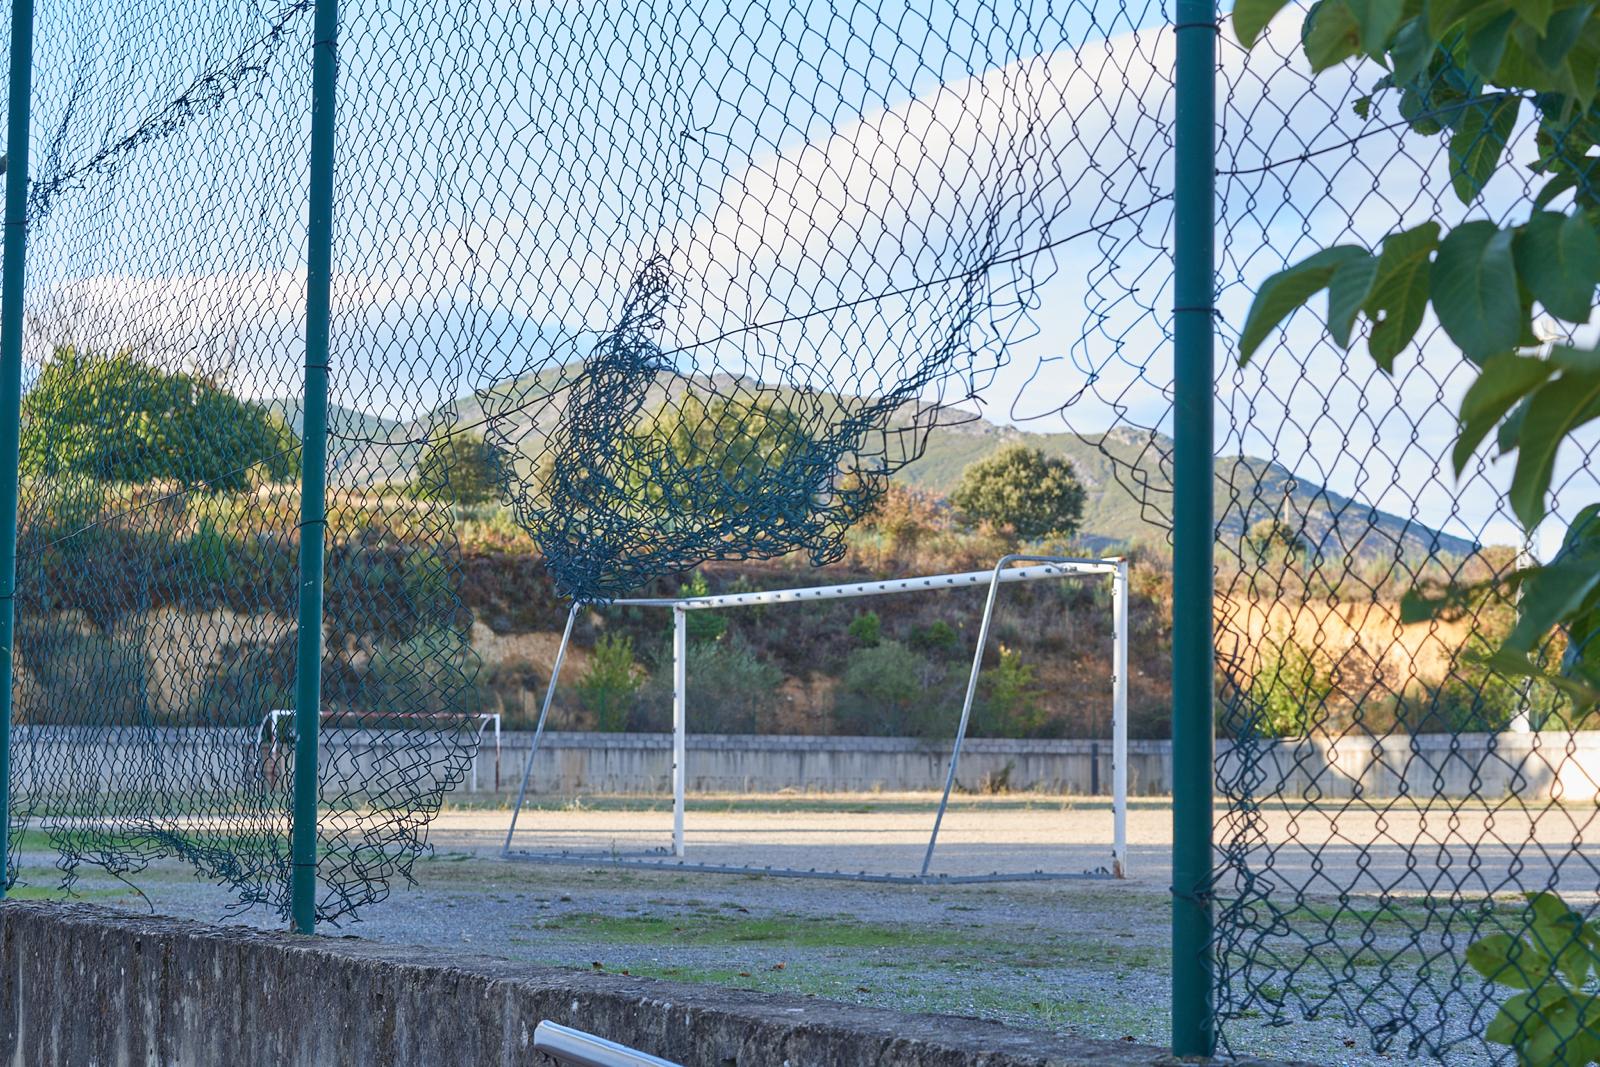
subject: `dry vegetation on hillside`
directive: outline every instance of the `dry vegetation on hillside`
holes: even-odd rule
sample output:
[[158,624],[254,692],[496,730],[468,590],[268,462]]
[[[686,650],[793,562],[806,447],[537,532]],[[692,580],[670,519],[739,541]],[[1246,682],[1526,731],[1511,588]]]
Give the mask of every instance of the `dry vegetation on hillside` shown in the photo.
[[[21,551],[40,555],[47,581],[19,630],[23,719],[58,719],[87,685],[116,697],[130,720],[210,722],[215,708],[287,707],[293,674],[294,495],[273,485],[249,493],[167,494],[152,486],[112,487],[31,513]],[[548,679],[565,611],[533,546],[498,507],[394,506],[391,494],[346,490],[334,498],[327,580],[328,698],[337,705],[378,711],[399,687],[431,684],[422,663],[450,661],[463,681],[429,690],[437,710],[496,710],[513,726],[529,722]],[[1512,620],[1508,604],[1486,603],[1474,621],[1402,626],[1397,604],[1406,587],[1393,563],[1277,560],[1220,575],[1217,605],[1224,731],[1290,735],[1312,731],[1502,727],[1525,697],[1520,690],[1458,654],[1497,640]],[[696,730],[948,736],[958,713],[983,597],[977,588],[944,594],[905,595],[696,615],[690,677]],[[1109,732],[1111,631],[1107,582],[1062,581],[1004,588],[973,725],[979,735],[1099,738]],[[658,580],[646,593],[748,590],[985,568],[1016,544],[1003,530],[963,527],[939,499],[896,487],[870,520],[850,533],[847,558],[820,571],[797,559],[709,564],[696,573]],[[553,726],[657,730],[668,723],[670,703],[667,620],[662,612],[615,608],[582,613]],[[1136,548],[1133,552],[1130,724],[1134,737],[1163,737],[1167,731],[1170,577],[1164,551]],[[203,647],[187,641],[187,615],[227,621]],[[1486,573],[1507,561],[1486,553],[1466,569]]]

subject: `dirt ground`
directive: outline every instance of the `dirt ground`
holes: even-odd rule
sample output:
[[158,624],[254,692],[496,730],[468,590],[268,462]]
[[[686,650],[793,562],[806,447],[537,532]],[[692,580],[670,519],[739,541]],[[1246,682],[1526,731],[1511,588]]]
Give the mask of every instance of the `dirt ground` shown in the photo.
[[[441,813],[431,832],[432,853],[416,863],[415,878],[356,922],[326,931],[418,946],[474,951],[524,961],[818,996],[900,1009],[978,1016],[1060,1032],[1161,1043],[1168,1039],[1170,810],[1165,802],[1134,801],[1128,816],[1128,878],[910,885],[620,868],[609,859],[670,846],[671,808],[622,798],[543,802],[521,816],[514,849],[567,851],[568,863],[499,858],[511,814],[505,807],[453,806]],[[1342,812],[1335,827],[1289,807],[1262,812],[1252,831],[1252,861],[1275,881],[1274,899],[1297,907],[1313,929],[1342,885],[1403,896],[1440,885],[1441,871],[1461,885],[1537,881],[1558,864],[1581,863],[1589,888],[1596,885],[1591,858],[1532,845],[1533,814],[1473,808]],[[934,808],[932,797],[871,795],[855,797],[692,798],[685,822],[689,862],[912,873],[921,863]],[[1111,809],[1107,800],[1007,796],[958,798],[945,822],[932,870],[955,875],[1040,870],[1078,874],[1110,865]],[[1361,1008],[1368,1025],[1350,1026],[1339,1011],[1322,1010],[1316,1020],[1271,1026],[1271,1004],[1261,1001],[1224,1026],[1235,1051],[1327,1063],[1369,1063],[1407,1056],[1404,1048],[1374,1053],[1368,1028],[1381,1013],[1402,1014],[1418,997],[1404,982],[1384,981]],[[1363,952],[1383,961],[1381,974],[1414,973],[1438,953],[1414,934],[1429,923],[1425,913],[1352,912],[1361,929],[1328,924],[1329,945],[1272,944],[1279,972],[1310,962],[1295,995],[1328,998],[1339,979],[1326,953],[1346,933],[1363,941],[1334,960],[1361,968]],[[87,868],[75,892],[101,903],[223,922],[280,925],[272,913],[233,910],[227,890],[197,880],[185,866],[165,860],[134,878],[138,891]],[[25,896],[58,896],[60,876],[35,838],[24,855]],[[1436,1024],[1449,1041],[1468,1039],[1474,1025],[1470,1009]],[[1450,1063],[1482,1062],[1470,1042],[1452,1050]],[[1471,879],[1462,873],[1469,843],[1478,849]]]

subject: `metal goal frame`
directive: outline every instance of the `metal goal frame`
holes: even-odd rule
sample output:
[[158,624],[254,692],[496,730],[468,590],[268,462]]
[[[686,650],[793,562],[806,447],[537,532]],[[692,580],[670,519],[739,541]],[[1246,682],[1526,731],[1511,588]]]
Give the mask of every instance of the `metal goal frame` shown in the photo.
[[[622,598],[592,605],[576,601],[569,610],[500,856],[505,859],[534,862],[657,868],[698,873],[761,874],[784,877],[826,878],[913,884],[1127,877],[1127,761],[1128,563],[1124,557],[1090,558],[1009,554],[989,570],[833,585],[676,598]],[[688,861],[685,843],[687,703],[687,618],[688,612],[985,586],[989,586],[957,730],[951,750],[944,787],[918,875],[696,863]],[[1113,836],[1110,867],[1083,872],[1035,871],[976,875],[941,875],[930,872],[940,831],[958,772],[1000,585],[1072,577],[1110,577],[1112,585],[1113,640],[1112,689],[1112,775]],[[525,851],[511,848],[578,611],[585,607],[634,606],[673,611],[673,734],[672,755],[673,822],[671,850],[644,854],[589,851]]]

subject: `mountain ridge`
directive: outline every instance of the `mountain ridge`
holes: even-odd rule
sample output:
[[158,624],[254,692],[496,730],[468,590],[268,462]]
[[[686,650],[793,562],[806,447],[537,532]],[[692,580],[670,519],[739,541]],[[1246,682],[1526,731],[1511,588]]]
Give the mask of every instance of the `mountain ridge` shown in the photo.
[[[936,412],[918,454],[893,474],[895,482],[942,497],[952,492],[966,466],[1015,443],[1070,461],[1086,491],[1079,541],[1092,550],[1167,543],[1164,515],[1170,495],[1171,438],[1130,427],[1116,427],[1100,433],[1040,432],[993,422],[968,409],[947,406]],[[1466,556],[1481,547],[1473,541],[1438,531],[1416,520],[1368,506],[1299,476],[1278,462],[1245,455],[1216,457],[1219,540],[1236,542],[1261,520],[1279,517],[1298,530],[1311,550],[1360,558],[1434,555]],[[566,389],[575,368],[569,363],[478,393],[468,393],[408,423],[334,405],[330,410],[330,465],[335,481],[370,484],[410,480],[429,427],[446,423],[468,429],[479,425],[500,405],[506,438],[534,446],[564,414]],[[739,388],[738,378],[721,376],[674,377],[672,385],[651,387],[661,400],[695,387]],[[929,405],[909,404],[890,421],[890,431],[927,420]],[[295,407],[277,404],[297,435],[301,430]],[[846,404],[845,398],[816,394],[810,402]],[[748,385],[742,389],[751,394],[792,391]],[[1251,487],[1247,495],[1233,490],[1239,484]]]

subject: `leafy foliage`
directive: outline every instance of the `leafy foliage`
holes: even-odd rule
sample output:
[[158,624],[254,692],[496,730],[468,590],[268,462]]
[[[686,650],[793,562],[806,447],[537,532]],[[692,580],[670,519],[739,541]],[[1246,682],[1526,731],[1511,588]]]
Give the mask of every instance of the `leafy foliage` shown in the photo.
[[1336,682],[1329,668],[1291,639],[1284,638],[1268,642],[1264,648],[1261,662],[1249,684],[1245,705],[1249,710],[1249,726],[1260,736],[1270,738],[1293,738],[1305,736],[1313,730],[1316,720],[1326,713],[1329,701],[1336,691]]
[[[1543,522],[1558,451],[1574,433],[1600,416],[1600,352],[1563,345],[1538,346],[1533,324],[1539,312],[1575,326],[1588,324],[1600,278],[1600,191],[1593,153],[1600,142],[1600,10],[1593,5],[1515,0],[1444,0],[1368,3],[1358,0],[1318,0],[1308,12],[1302,39],[1306,57],[1317,71],[1356,57],[1373,60],[1386,70],[1355,108],[1365,117],[1376,94],[1398,94],[1398,111],[1416,135],[1446,137],[1452,188],[1469,205],[1507,162],[1505,153],[1527,104],[1535,129],[1537,158],[1521,167],[1538,189],[1527,202],[1524,221],[1505,225],[1478,218],[1445,231],[1434,220],[1388,235],[1375,250],[1346,244],[1320,251],[1263,282],[1240,333],[1240,359],[1246,362],[1295,310],[1325,289],[1327,333],[1342,347],[1349,348],[1364,317],[1369,354],[1386,373],[1420,328],[1428,310],[1480,375],[1462,400],[1453,462],[1459,475],[1492,432],[1501,455],[1516,454],[1509,503],[1529,531]],[[1519,572],[1510,582],[1521,586],[1523,618],[1494,662],[1507,673],[1542,673],[1529,657],[1553,627],[1573,633],[1562,669],[1574,697],[1592,704],[1600,671],[1600,646],[1592,642],[1597,555],[1590,555],[1592,534],[1582,533],[1548,567]],[[1251,46],[1287,0],[1251,0],[1235,9],[1234,28],[1242,44]],[[1420,597],[1411,605],[1422,612],[1449,599]],[[1594,516],[1588,510],[1579,518],[1586,531]]]
[[479,435],[464,432],[441,434],[430,439],[419,462],[417,476],[419,495],[443,497],[456,503],[469,505],[485,503],[496,498],[499,490],[500,466],[497,451]]
[[1042,450],[1017,444],[969,466],[951,497],[952,504],[971,519],[1010,527],[1023,539],[1066,538],[1076,532],[1082,515],[1085,493],[1070,462],[1046,455]]
[[[265,406],[233,395],[218,383],[200,375],[162,370],[125,351],[106,356],[63,346],[55,350],[24,399],[20,470],[25,477],[74,475],[103,481],[136,482],[163,480],[221,491],[240,491],[258,482],[288,479],[297,470],[297,442],[285,423]],[[107,426],[119,427],[118,434],[106,434]]]
[[1024,663],[1020,651],[1001,644],[997,666],[982,672],[979,679],[982,699],[976,710],[973,732],[985,736],[1016,737],[1038,737],[1048,721],[1041,703],[1042,691],[1037,682],[1033,665]]
[[912,648],[925,653],[947,653],[955,648],[958,638],[956,631],[950,624],[941,619],[937,619],[928,624],[913,627],[908,638],[908,643]]
[[1252,525],[1246,536],[1247,545],[1263,560],[1280,554],[1292,560],[1298,560],[1306,554],[1307,548],[1305,540],[1295,527],[1273,517],[1268,517]]
[[[712,643],[691,643],[687,651],[686,690],[690,728],[694,732],[748,734],[768,731],[784,674],[738,641]],[[632,728],[660,730],[671,729],[672,665],[670,653],[661,655],[657,667],[638,696],[639,715]]]
[[850,655],[841,684],[842,695],[834,711],[843,732],[866,735],[926,736],[935,730],[941,714],[948,716],[948,707],[930,696],[942,688],[946,676],[943,668],[930,662],[898,641],[885,640],[874,646],[857,649]]
[[[606,501],[604,506],[658,519],[690,522],[734,518],[772,504],[771,472],[801,462],[812,447],[802,416],[776,398],[723,398],[691,391],[637,417],[627,428],[618,431],[614,455],[601,467],[570,468],[558,458],[543,476],[580,503]],[[798,482],[785,487],[798,507],[808,502],[811,487]]]
[[865,647],[874,647],[881,642],[881,621],[876,611],[867,611],[856,616],[849,625],[847,632],[856,642]]
[[[697,644],[714,642],[720,639],[728,629],[728,621],[720,612],[697,610],[686,613],[686,636],[691,643]],[[696,571],[680,587],[679,595],[685,597],[703,597],[709,595],[709,585],[703,573]]]
[[581,704],[595,716],[597,729],[604,732],[619,731],[626,727],[628,703],[644,681],[644,673],[636,662],[631,638],[625,635],[602,634],[595,642],[587,667],[576,686]]
[[1488,1041],[1512,1047],[1520,1064],[1532,1067],[1561,1064],[1581,1065],[1600,1060],[1600,996],[1588,991],[1600,950],[1600,932],[1554,892],[1527,893],[1528,907],[1510,924],[1515,928],[1492,933],[1473,942],[1466,951],[1467,962],[1487,980],[1515,991],[1502,1005],[1484,1033]]

